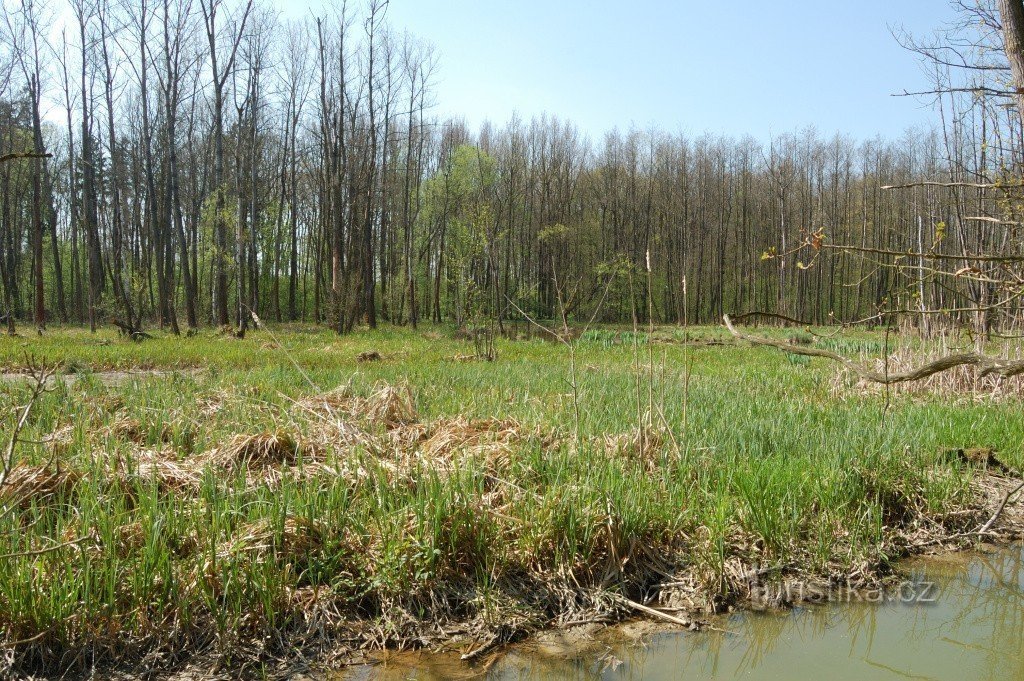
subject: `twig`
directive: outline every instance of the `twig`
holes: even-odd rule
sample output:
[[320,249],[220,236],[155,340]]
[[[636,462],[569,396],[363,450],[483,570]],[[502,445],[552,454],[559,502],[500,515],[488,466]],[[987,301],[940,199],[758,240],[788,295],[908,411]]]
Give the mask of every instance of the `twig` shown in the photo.
[[14,558],[39,556],[66,548],[79,545],[94,538],[90,535],[45,548],[5,554],[0,554],[0,560],[6,560]]
[[46,389],[46,382],[52,374],[51,370],[44,366],[37,369],[30,357],[28,362],[34,383],[28,402],[22,410],[19,418],[14,427],[3,459],[0,463],[0,489],[5,484],[13,468],[15,451],[19,440],[19,436],[27,421],[32,408],[40,396]]
[[245,304],[241,305],[249,312],[258,327],[262,327],[268,334],[271,338],[280,348],[295,367],[300,374],[315,391],[322,392],[319,387],[303,369],[285,346],[268,327],[263,326],[260,322],[258,316]]

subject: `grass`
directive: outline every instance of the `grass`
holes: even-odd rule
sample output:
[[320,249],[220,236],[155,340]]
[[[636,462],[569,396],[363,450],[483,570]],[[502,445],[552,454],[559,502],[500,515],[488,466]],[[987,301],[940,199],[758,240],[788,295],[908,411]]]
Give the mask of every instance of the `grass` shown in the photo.
[[[22,474],[49,482],[0,488],[0,567],[0,643],[13,670],[48,673],[119,663],[167,667],[200,651],[222,655],[227,662],[274,657],[293,645],[319,653],[342,646],[406,646],[435,639],[453,622],[470,638],[509,640],[539,628],[582,619],[606,621],[629,614],[621,598],[644,602],[670,591],[657,585],[671,581],[692,602],[695,616],[745,597],[744,567],[784,565],[789,574],[864,581],[922,537],[954,533],[977,521],[976,472],[942,455],[949,448],[991,445],[1008,465],[1020,469],[1024,431],[1019,402],[896,395],[887,409],[884,395],[834,389],[835,366],[793,361],[784,353],[733,345],[689,343],[694,337],[725,340],[719,330],[591,331],[576,343],[577,381],[573,390],[566,346],[543,340],[497,340],[497,362],[454,361],[473,347],[442,327],[419,333],[392,328],[340,338],[325,330],[293,326],[252,333],[242,340],[206,332],[192,338],[157,337],[138,344],[69,327],[31,338],[0,339],[0,367],[22,370],[28,356],[72,371],[36,404],[18,452]],[[0,407],[6,415],[27,399],[29,385],[10,380],[0,383]],[[880,338],[863,334],[848,346],[870,352]],[[358,354],[375,351],[380,361],[357,361]],[[574,400],[581,406],[577,439]]]

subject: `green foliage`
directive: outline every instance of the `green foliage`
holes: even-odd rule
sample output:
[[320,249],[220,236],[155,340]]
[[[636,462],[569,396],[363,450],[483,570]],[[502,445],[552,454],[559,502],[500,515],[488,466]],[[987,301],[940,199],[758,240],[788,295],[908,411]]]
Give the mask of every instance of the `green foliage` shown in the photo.
[[446,270],[445,278],[448,303],[459,325],[490,312],[493,306],[481,290],[487,275],[487,249],[494,230],[491,195],[496,176],[496,160],[481,150],[468,145],[458,146],[443,167],[431,178],[424,183],[423,193],[424,197],[421,220],[430,225],[441,225],[444,229]]

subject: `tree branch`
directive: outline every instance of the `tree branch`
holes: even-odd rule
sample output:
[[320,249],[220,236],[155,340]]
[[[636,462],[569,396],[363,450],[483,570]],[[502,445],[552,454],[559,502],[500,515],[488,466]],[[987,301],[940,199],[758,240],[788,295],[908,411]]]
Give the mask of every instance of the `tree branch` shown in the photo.
[[880,187],[883,190],[887,190],[906,189],[924,187],[959,188],[992,189],[999,189],[1020,188],[1024,187],[1024,183],[1004,183],[1000,184],[994,183],[952,182],[924,181],[894,185],[884,185]]
[[990,262],[1005,263],[1024,262],[1024,256],[1011,256],[972,254],[943,254],[931,252],[900,251],[887,249],[837,244],[821,244],[819,248],[849,252],[871,253],[878,255],[913,258],[922,258],[926,260],[940,260]]
[[21,159],[36,159],[51,158],[53,154],[49,153],[23,152],[17,152],[0,155],[0,163],[4,163]]
[[795,345],[783,341],[747,334],[736,329],[729,315],[724,315],[723,320],[730,333],[736,338],[756,345],[776,348],[792,354],[823,358],[838,362],[865,380],[886,385],[916,381],[959,366],[974,366],[978,368],[981,376],[995,375],[1008,377],[1024,374],[1024,360],[1013,361],[996,359],[977,353],[960,353],[946,356],[905,372],[887,374],[868,370],[847,358],[826,350]]

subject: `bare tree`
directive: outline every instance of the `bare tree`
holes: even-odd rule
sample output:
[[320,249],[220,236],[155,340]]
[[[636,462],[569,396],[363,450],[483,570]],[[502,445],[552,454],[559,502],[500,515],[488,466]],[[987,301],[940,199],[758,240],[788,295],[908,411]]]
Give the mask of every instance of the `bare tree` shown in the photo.
[[[215,196],[214,283],[212,299],[212,315],[216,324],[223,326],[228,324],[228,278],[226,260],[228,250],[227,231],[224,215],[226,209],[224,139],[224,113],[225,87],[233,73],[239,47],[245,35],[246,25],[253,7],[253,0],[247,0],[239,16],[229,16],[227,32],[222,35],[223,29],[218,28],[217,15],[223,5],[223,0],[200,0],[209,47],[209,58],[213,89],[213,105],[214,169],[213,180]],[[220,43],[226,43],[226,58],[221,58],[224,46]]]

